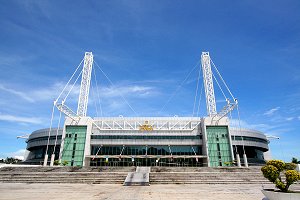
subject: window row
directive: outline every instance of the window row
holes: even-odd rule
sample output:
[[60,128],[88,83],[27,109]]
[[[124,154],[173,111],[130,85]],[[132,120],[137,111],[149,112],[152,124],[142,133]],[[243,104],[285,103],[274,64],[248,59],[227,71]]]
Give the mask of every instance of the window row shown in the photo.
[[187,139],[202,139],[202,135],[188,136],[173,136],[155,135],[156,136],[150,135],[143,136],[141,135],[93,135],[92,134],[91,139],[169,139],[167,140],[174,139],[182,140]]
[[197,154],[198,155],[202,155],[202,151],[201,147],[197,146],[92,146],[91,153],[91,155],[144,155],[193,155]]

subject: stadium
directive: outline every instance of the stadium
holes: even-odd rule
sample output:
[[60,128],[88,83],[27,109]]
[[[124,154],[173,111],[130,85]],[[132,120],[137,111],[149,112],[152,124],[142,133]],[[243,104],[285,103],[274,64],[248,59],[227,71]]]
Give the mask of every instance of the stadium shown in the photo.
[[24,162],[34,164],[53,165],[55,159],[65,163],[70,166],[144,166],[207,167],[231,166],[235,165],[240,166],[243,162],[245,166],[252,165],[258,165],[265,162],[264,153],[269,150],[269,141],[264,133],[240,127],[230,127],[230,118],[226,115],[237,107],[237,100],[230,101],[226,99],[227,103],[220,112],[216,112],[216,103],[214,93],[212,73],[210,59],[208,52],[203,52],[201,58],[206,99],[207,117],[123,117],[107,117],[93,118],[86,116],[93,57],[92,52],[86,52],[84,59],[84,65],[82,71],[82,78],[77,113],[73,112],[64,102],[60,104],[55,101],[54,106],[62,113],[66,115],[66,119],[62,128],[50,128],[38,130],[31,133],[26,141],[29,154]]

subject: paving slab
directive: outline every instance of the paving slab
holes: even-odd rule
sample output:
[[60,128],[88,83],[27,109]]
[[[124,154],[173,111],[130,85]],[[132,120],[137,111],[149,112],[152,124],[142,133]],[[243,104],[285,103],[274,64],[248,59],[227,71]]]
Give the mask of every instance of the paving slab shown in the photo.
[[[159,184],[146,187],[142,186],[130,186],[126,187],[116,184],[100,184],[102,185],[94,184],[36,184],[14,183],[0,183],[0,200],[62,200],[60,199],[69,200],[118,200],[183,200],[192,200],[196,199],[211,200],[262,200],[265,196],[261,193],[262,185],[258,184],[242,184],[244,185],[232,184],[228,185],[222,184],[173,184],[163,185]],[[267,185],[266,188],[272,188],[272,185]]]

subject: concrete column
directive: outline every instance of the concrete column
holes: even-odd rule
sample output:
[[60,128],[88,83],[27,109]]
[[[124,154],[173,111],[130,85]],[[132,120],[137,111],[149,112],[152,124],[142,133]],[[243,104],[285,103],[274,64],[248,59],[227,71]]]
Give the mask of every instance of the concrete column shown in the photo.
[[51,157],[50,166],[53,166],[54,164],[55,154],[52,154]]
[[48,156],[48,154],[45,154],[43,166],[47,166]]
[[236,157],[238,167],[241,167],[241,163],[239,154],[237,152]]
[[248,167],[247,157],[246,154],[243,154],[244,163],[245,167],[249,168]]
[[90,165],[91,158],[87,157],[85,157],[85,161],[83,166],[85,166],[89,167]]

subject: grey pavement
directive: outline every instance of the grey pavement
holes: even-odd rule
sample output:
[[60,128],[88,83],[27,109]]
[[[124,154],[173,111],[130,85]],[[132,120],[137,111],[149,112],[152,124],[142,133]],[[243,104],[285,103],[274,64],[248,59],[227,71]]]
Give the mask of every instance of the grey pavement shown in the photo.
[[[265,197],[261,192],[262,185],[256,184],[243,184],[239,185],[229,184],[225,185],[221,184],[189,184],[163,184],[165,185],[154,184],[150,186],[130,186],[125,187],[121,185],[113,184],[37,184],[15,183],[0,183],[0,200],[49,200],[62,200],[60,199],[81,200],[83,199],[88,200],[141,200],[187,200],[197,199],[214,200],[261,200]],[[270,186],[266,186],[266,188],[272,188],[271,184]]]

